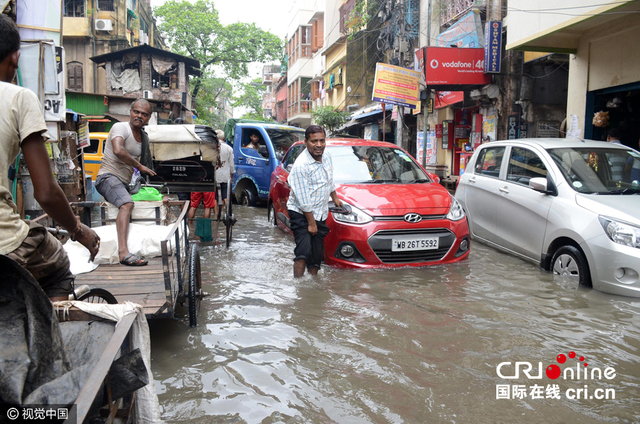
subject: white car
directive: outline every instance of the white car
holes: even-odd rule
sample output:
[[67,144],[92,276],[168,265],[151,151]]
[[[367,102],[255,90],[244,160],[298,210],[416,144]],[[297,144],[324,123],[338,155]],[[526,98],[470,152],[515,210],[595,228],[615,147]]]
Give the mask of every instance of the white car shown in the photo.
[[455,196],[466,212],[472,238],[527,260],[532,261],[570,281],[608,293],[640,297],[640,153],[623,145],[596,141],[573,139],[520,139],[515,140],[490,142],[479,147],[472,157],[459,181]]

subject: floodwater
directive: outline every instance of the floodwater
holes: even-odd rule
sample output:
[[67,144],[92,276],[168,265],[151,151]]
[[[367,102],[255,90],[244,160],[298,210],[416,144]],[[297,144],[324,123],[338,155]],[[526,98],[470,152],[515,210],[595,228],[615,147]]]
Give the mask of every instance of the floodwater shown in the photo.
[[[152,368],[165,423],[543,423],[640,422],[640,299],[619,297],[565,284],[536,266],[474,242],[469,259],[455,265],[368,271],[341,270],[324,267],[317,277],[306,276],[295,281],[292,276],[293,237],[267,224],[266,208],[235,208],[238,219],[231,248],[207,246],[201,247],[203,287],[210,295],[203,300],[197,329],[188,328],[188,318],[152,322]],[[548,378],[546,368],[564,373],[557,379]],[[516,361],[520,371],[516,378]]]

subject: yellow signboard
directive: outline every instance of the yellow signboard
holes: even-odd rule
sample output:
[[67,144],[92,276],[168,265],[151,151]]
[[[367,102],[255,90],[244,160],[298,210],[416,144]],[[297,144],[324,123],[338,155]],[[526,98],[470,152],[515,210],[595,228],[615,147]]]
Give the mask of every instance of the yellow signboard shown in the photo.
[[383,63],[377,63],[373,91],[373,101],[397,105],[414,109],[418,107],[419,99],[419,82],[420,72],[404,68]]

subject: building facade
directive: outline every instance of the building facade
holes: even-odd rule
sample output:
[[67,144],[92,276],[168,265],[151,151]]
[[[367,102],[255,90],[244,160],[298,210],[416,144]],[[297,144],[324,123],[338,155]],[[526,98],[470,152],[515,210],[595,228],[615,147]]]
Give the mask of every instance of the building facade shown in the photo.
[[63,0],[63,45],[66,55],[67,87],[69,91],[105,94],[107,92],[105,70],[94,64],[89,58],[140,45],[147,45],[161,49],[166,48],[163,38],[157,29],[156,22],[152,15],[149,0]]
[[[558,9],[559,4],[550,0],[509,0],[507,47],[510,51],[525,50],[571,54],[568,64],[569,77],[566,114],[567,118],[566,129],[568,134],[584,138],[604,139],[608,130],[615,127],[620,129],[623,143],[637,149],[640,133],[640,47],[636,41],[640,36],[640,1],[624,1],[568,0],[562,3],[563,13],[541,15],[535,20],[525,10]],[[607,112],[609,117],[608,126],[594,126],[593,117],[598,112]]]

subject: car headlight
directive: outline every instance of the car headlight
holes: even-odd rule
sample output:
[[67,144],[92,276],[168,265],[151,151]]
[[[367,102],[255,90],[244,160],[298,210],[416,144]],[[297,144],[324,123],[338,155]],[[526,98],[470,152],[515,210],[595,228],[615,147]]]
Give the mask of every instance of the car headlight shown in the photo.
[[465,215],[464,211],[460,204],[456,199],[455,197],[451,196],[452,202],[450,209],[447,215],[446,214],[446,218],[453,221],[457,221],[462,219]]
[[631,247],[640,248],[640,228],[629,224],[601,216],[600,215],[599,220],[606,234],[613,242]]
[[[332,213],[333,218],[335,221],[353,224],[365,224],[370,222],[374,219],[372,217],[361,210],[350,204],[348,205],[351,206],[351,213],[348,214]],[[343,201],[343,203],[349,204],[348,203]]]

